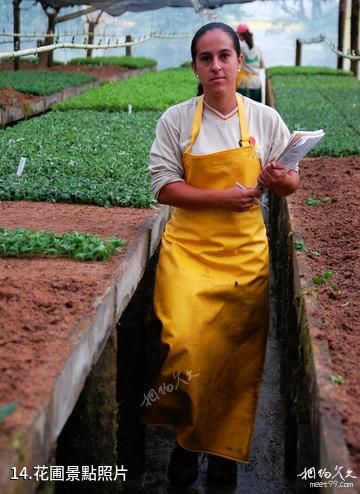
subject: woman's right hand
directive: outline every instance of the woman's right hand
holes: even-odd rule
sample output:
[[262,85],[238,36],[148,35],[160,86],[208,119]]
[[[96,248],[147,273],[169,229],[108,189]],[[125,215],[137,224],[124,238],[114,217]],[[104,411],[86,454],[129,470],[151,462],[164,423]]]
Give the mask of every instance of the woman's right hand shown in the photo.
[[255,188],[242,188],[238,185],[233,186],[233,187],[223,190],[224,196],[224,205],[223,207],[230,210],[239,212],[248,211],[255,202],[255,198],[259,198],[263,192]]

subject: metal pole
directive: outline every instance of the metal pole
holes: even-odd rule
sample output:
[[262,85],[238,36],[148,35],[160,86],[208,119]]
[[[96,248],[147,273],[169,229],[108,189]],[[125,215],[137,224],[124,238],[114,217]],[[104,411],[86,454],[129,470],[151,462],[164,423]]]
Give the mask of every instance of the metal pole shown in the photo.
[[[14,29],[14,33],[20,33],[20,6],[21,0],[13,0],[13,17]],[[14,36],[13,41],[13,47],[14,51],[18,51],[20,48],[20,37],[18,36]],[[20,68],[20,58],[16,57],[15,59],[14,57],[13,65],[14,71],[18,71]]]
[[[125,54],[126,56],[130,56],[132,55],[131,50],[131,46],[126,46],[125,50]],[[131,35],[126,35],[125,40],[125,42],[132,42],[132,38]]]
[[[343,53],[350,53],[350,47],[351,39],[350,41],[351,33],[351,16],[352,4],[352,0],[346,0],[345,11],[344,31],[343,36],[344,39],[343,44]],[[350,59],[343,57],[342,68],[350,72]]]
[[[88,24],[88,44],[90,44],[90,45],[94,43],[94,34],[96,25],[95,21],[90,21],[89,19]],[[92,49],[90,48],[88,48],[86,52],[86,56],[87,58],[91,58],[92,54]]]
[[[355,52],[358,56],[360,49],[359,24],[360,24],[359,9],[359,4],[358,0],[352,0],[351,19],[351,25],[350,46],[351,52]],[[351,60],[350,64],[350,68],[354,75],[359,78],[359,73],[360,69],[358,60]]]
[[295,64],[296,66],[300,66],[301,64],[301,56],[302,44],[300,40],[298,39],[296,39],[296,51]]
[[[346,0],[340,0],[339,4],[338,23],[338,47],[339,51],[343,51],[344,47],[344,42],[345,20]],[[338,56],[337,63],[337,68],[342,70],[343,66],[343,61],[344,59],[340,56]]]

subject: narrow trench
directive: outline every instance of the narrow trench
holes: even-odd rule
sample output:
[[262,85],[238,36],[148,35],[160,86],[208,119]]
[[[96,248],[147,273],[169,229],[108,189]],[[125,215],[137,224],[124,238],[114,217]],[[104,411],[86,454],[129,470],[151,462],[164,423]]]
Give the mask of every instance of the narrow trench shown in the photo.
[[[187,489],[174,489],[169,483],[167,477],[167,467],[174,444],[175,434],[173,428],[143,426],[139,419],[140,405],[144,400],[144,390],[149,389],[157,355],[156,341],[159,336],[158,328],[154,328],[149,317],[157,256],[154,256],[136,293],[118,325],[118,377],[119,423],[118,444],[119,463],[127,466],[128,474],[123,492],[155,494],[177,492],[202,493],[219,493],[219,487],[213,487],[206,482],[207,455],[200,456],[200,474],[197,482]],[[263,494],[290,494],[293,490],[285,472],[285,433],[287,419],[285,399],[280,392],[281,384],[281,343],[278,337],[276,327],[274,284],[273,279],[271,285],[270,302],[272,310],[264,371],[252,448],[250,465],[239,464],[237,486],[231,489],[222,487],[220,493]]]
[[[119,492],[158,494],[176,492],[203,493],[280,494],[292,494],[295,490],[296,465],[297,424],[287,405],[285,389],[291,369],[287,369],[289,349],[282,333],[291,331],[289,318],[279,314],[279,306],[287,310],[292,297],[290,285],[292,276],[286,245],[288,234],[276,220],[270,230],[270,247],[272,261],[270,297],[271,315],[266,357],[255,429],[249,465],[238,464],[237,487],[229,489],[213,487],[206,482],[206,457],[201,458],[199,479],[189,489],[176,489],[170,486],[167,477],[167,468],[175,438],[174,430],[168,427],[145,427],[140,420],[145,391],[150,388],[158,353],[159,329],[152,322],[150,312],[157,259],[157,253],[153,256],[137,289],[117,325],[117,341],[106,348],[105,362],[113,359],[113,370],[100,375],[106,386],[113,381],[113,396],[99,397],[96,391],[83,392],[72,414],[59,437],[55,463],[62,465],[91,464],[106,465],[123,465],[127,468],[126,481],[117,487],[108,483],[71,482],[56,483],[55,494],[88,493],[114,494]],[[113,420],[115,434],[104,435],[99,429],[110,431]],[[281,267],[281,281],[275,272],[274,263]],[[88,379],[84,389],[93,387]],[[278,212],[276,203],[273,209],[276,217]],[[116,404],[112,408],[107,400]],[[86,415],[97,417],[89,420]],[[290,349],[295,356],[296,349]],[[89,408],[95,410],[88,414]]]
[[[139,420],[139,405],[144,399],[146,363],[152,360],[151,352],[147,360],[144,347],[140,342],[139,326],[135,321],[143,307],[143,293],[139,301],[133,300],[133,307],[129,307],[129,311],[135,311],[135,318],[126,312],[119,324],[119,389],[120,414],[118,442],[119,446],[119,463],[127,466],[129,474],[123,492],[156,494],[179,491],[170,487],[167,478],[167,467],[174,444],[175,436],[173,429],[168,427],[144,427]],[[222,488],[221,493],[264,494],[287,494],[291,491],[285,477],[284,462],[285,401],[280,392],[280,347],[273,323],[271,325],[267,346],[266,360],[251,457],[251,465],[238,465],[238,480],[236,488],[228,489]],[[206,458],[200,458],[200,474],[197,482],[185,491],[195,493],[218,493],[220,488],[213,488],[206,483]],[[152,283],[153,269],[149,276]],[[150,348],[150,352],[155,350]]]

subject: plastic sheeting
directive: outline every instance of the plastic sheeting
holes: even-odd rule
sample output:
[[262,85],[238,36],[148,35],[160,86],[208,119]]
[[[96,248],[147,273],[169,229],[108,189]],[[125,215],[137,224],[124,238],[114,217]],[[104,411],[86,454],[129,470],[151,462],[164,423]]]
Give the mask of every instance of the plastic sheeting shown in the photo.
[[67,7],[79,5],[92,6],[105,11],[109,14],[115,16],[121,15],[127,11],[133,11],[137,12],[158,9],[164,7],[189,7],[193,8],[197,11],[201,11],[203,9],[213,9],[228,4],[235,4],[251,2],[255,0],[91,0],[41,0],[41,3],[55,8],[60,7]]

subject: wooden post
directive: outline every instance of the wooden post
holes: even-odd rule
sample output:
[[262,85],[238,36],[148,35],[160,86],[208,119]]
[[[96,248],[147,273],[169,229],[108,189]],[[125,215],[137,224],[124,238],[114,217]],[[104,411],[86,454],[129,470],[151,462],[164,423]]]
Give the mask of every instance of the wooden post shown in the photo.
[[[351,20],[352,0],[345,0],[344,22],[343,41],[342,52],[346,54],[350,52],[350,40]],[[350,69],[350,59],[342,57],[342,69],[349,71]]]
[[[88,44],[94,44],[94,33],[96,25],[95,21],[90,21],[89,19],[88,24]],[[89,48],[86,51],[86,56],[87,58],[91,58],[93,49]]]
[[[13,0],[13,23],[14,33],[16,34],[20,33],[20,6],[21,0]],[[20,37],[18,36],[14,36],[13,41],[13,45],[14,51],[18,51],[20,48]],[[15,57],[14,59],[13,66],[14,71],[18,71],[20,68],[20,61],[19,57]]]
[[295,64],[296,66],[300,66],[301,64],[301,56],[302,44],[300,40],[298,39],[296,39],[296,51]]
[[[359,14],[359,4],[358,0],[352,0],[351,19],[351,25],[350,46],[351,52],[356,53],[359,57],[360,48],[359,25],[360,21]],[[351,70],[358,79],[360,76],[360,64],[359,60],[351,60],[350,67]]]
[[[59,11],[61,7],[55,8],[48,10],[48,4],[40,3],[43,9],[48,18],[48,26],[46,35],[44,41],[42,42],[42,46],[50,45],[54,43],[54,38],[53,34],[55,33],[55,28],[57,20],[57,16]],[[40,53],[39,61],[39,65],[45,67],[51,67],[53,63],[53,50],[48,52],[44,52]]]
[[[53,35],[55,32],[55,27],[56,21],[57,11],[54,13],[49,13],[48,18],[49,21],[48,26],[48,34]],[[48,53],[47,51],[47,67],[51,67],[53,65],[54,53],[53,51],[49,51]],[[49,45],[54,43],[54,36],[50,36],[45,38],[45,45]]]
[[[346,0],[340,0],[339,2],[338,23],[338,47],[339,51],[343,51],[344,49],[344,40],[345,20]],[[343,61],[344,59],[340,56],[338,56],[337,63],[337,68],[342,70],[343,66]]]
[[[96,19],[92,19],[88,16],[87,15],[88,31],[88,44],[94,44],[96,26],[99,24],[100,18],[102,15],[104,11],[102,9],[97,16]],[[92,48],[88,48],[86,52],[86,56],[87,58],[91,58],[93,50]],[[62,19],[61,17],[60,20]]]
[[[126,49],[125,54],[126,56],[130,56],[132,55],[131,50],[131,46],[126,46],[125,51]],[[131,35],[126,35],[125,40],[126,43],[129,42],[133,41]]]

